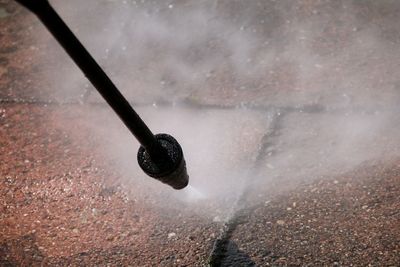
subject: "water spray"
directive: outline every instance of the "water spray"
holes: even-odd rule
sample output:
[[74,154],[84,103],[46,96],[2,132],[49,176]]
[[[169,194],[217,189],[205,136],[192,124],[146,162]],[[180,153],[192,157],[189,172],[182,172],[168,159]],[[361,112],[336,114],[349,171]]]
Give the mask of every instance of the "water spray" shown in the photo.
[[155,136],[135,111],[106,74],[81,43],[53,8],[47,0],[15,0],[19,3],[24,6],[36,15],[73,60],[105,100],[117,114],[141,145],[138,152],[137,157],[139,165],[146,174],[158,180],[171,186],[175,189],[182,189],[188,185],[188,176],[182,149],[178,142],[171,136],[167,134],[156,134]]

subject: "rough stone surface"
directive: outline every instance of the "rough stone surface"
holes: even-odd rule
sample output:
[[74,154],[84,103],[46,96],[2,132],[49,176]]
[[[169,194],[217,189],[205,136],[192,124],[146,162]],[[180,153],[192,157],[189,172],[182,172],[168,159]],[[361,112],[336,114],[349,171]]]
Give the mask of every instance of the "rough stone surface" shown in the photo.
[[138,145],[36,18],[11,0],[0,0],[0,266],[206,266],[210,259],[222,266],[325,266],[396,266],[400,265],[399,164],[398,67],[400,60],[399,3],[395,1],[257,1],[172,1],[167,4],[155,1],[52,1],[56,8],[106,70],[154,131],[170,133],[178,139],[183,147],[193,188],[179,193],[144,176],[137,166],[135,156]]

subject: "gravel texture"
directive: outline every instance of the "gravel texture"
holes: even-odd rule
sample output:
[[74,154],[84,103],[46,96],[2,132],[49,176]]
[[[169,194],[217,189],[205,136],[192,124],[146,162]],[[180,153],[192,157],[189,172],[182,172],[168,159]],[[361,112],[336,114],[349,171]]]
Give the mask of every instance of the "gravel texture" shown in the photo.
[[130,194],[136,198],[128,198],[126,191],[122,190],[118,180],[120,174],[109,165],[96,148],[96,140],[87,129],[81,128],[78,136],[71,130],[79,124],[80,117],[85,117],[78,108],[58,107],[46,107],[28,104],[2,104],[1,151],[1,176],[0,193],[2,201],[1,210],[1,244],[0,261],[2,265],[41,265],[59,266],[85,264],[126,264],[146,266],[163,265],[193,265],[205,260],[212,245],[213,239],[218,230],[217,223],[213,223],[185,207],[170,208],[166,211],[159,208],[145,192],[134,191],[144,188],[131,189]]
[[[212,8],[189,1],[174,2],[160,13],[188,11],[190,26],[193,7],[220,16],[234,33],[238,29],[252,40],[257,40],[248,62],[254,63],[252,75],[233,71],[235,57],[221,50],[230,39],[219,39],[214,31],[201,33],[214,41],[195,53],[185,54],[189,61],[182,65],[197,74],[198,69],[189,68],[200,55],[207,55],[228,63],[198,72],[205,77],[204,88],[193,88],[190,79],[181,81],[164,65],[165,58],[151,61],[153,55],[142,57],[155,76],[145,74],[129,89],[122,87],[131,100],[142,103],[145,119],[153,113],[167,113],[175,119],[171,124],[162,119],[152,122],[169,130],[180,127],[178,120],[190,121],[190,132],[195,133],[209,125],[204,137],[215,135],[215,128],[235,132],[230,140],[224,135],[202,150],[217,147],[227,152],[220,155],[223,169],[241,169],[240,162],[256,166],[245,186],[237,187],[229,178],[243,175],[225,172],[221,184],[213,184],[214,194],[228,186],[236,193],[224,195],[219,199],[185,202],[175,197],[165,186],[144,178],[139,170],[132,173],[136,143],[128,140],[124,127],[90,88],[79,72],[70,72],[74,67],[36,18],[9,0],[0,1],[0,266],[205,266],[209,264],[213,266],[400,266],[400,173],[398,135],[398,116],[394,115],[398,101],[399,28],[397,15],[400,5],[395,1],[296,1],[255,1],[252,5],[236,1],[216,1]],[[84,23],[74,16],[78,11],[54,1],[69,22],[85,25],[77,29],[89,46],[98,40],[88,33],[93,32],[93,22]],[[121,64],[129,64],[129,59],[118,57],[105,58],[102,51],[94,49],[95,54],[113,76],[126,81],[126,72],[118,72]],[[100,15],[119,6],[118,1],[105,1],[98,4]],[[165,91],[186,108],[184,115],[170,110],[176,103],[165,98]],[[352,148],[357,158],[340,158],[339,148]],[[210,29],[227,29],[218,22],[211,22]],[[185,145],[196,149],[195,140],[187,139]],[[208,174],[218,171],[218,166],[209,164]],[[138,7],[153,11],[151,2]],[[212,164],[213,158],[205,157],[199,149],[199,156]],[[353,121],[361,122],[356,128],[362,132],[353,131]],[[129,75],[144,73],[142,69],[134,69]],[[123,152],[118,157],[109,148]],[[243,61],[238,67],[252,67]],[[121,167],[121,155],[128,162]],[[293,55],[304,55],[295,61]],[[183,28],[181,37],[188,33]],[[121,142],[111,143],[119,137]],[[132,97],[143,96],[139,101]],[[261,60],[269,60],[266,66]]]
[[[272,193],[263,195],[265,202],[259,204],[239,213],[240,222],[230,239],[240,252],[248,257],[258,266],[389,266],[397,266],[400,261],[400,217],[399,210],[400,200],[399,196],[400,164],[396,161],[383,163],[371,163],[356,170],[328,180],[318,180],[311,184],[298,186],[297,189],[281,194]],[[229,255],[225,260],[229,262]]]

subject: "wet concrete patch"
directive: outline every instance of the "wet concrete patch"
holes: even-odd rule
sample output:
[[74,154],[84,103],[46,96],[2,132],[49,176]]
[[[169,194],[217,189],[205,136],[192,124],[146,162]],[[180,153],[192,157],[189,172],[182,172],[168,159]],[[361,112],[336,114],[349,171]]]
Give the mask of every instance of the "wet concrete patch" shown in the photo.
[[13,239],[9,239],[3,242],[0,242],[0,266],[8,266],[31,265],[41,265],[45,257],[40,249],[37,245],[35,235],[31,234],[29,234]]
[[[292,266],[315,265],[366,265],[370,264],[379,265],[383,263],[394,266],[400,260],[398,252],[399,247],[398,242],[400,234],[396,226],[400,219],[397,209],[399,204],[397,194],[399,182],[399,175],[398,161],[392,163],[371,163],[344,175],[316,181],[310,184],[299,186],[295,189],[281,193],[264,194],[264,202],[248,208],[248,212],[232,234],[231,240],[259,266]],[[380,201],[385,204],[381,206]]]
[[[298,199],[302,197],[302,193],[296,191],[298,187],[312,184],[319,179],[327,179],[321,181],[321,185],[330,193],[329,188],[330,183],[334,186],[340,183],[336,180],[332,181],[336,176],[343,175],[347,178],[351,170],[357,175],[356,180],[366,178],[356,173],[360,166],[368,167],[365,162],[388,160],[395,158],[400,154],[397,147],[399,131],[391,125],[400,118],[390,110],[373,112],[344,110],[335,112],[324,110],[316,112],[301,112],[294,110],[281,111],[277,110],[274,120],[262,141],[263,147],[256,165],[255,179],[251,181],[241,195],[236,211],[232,217],[225,225],[224,234],[217,239],[210,260],[213,266],[218,266],[234,259],[240,254],[249,255],[249,259],[257,258],[257,264],[262,265],[274,264],[278,265],[293,264],[300,264],[309,260],[305,258],[294,259],[285,254],[281,255],[279,250],[272,250],[267,246],[263,247],[264,243],[272,244],[275,240],[261,240],[255,241],[254,231],[262,233],[264,228],[266,238],[275,237],[275,232],[281,229],[286,229],[294,218],[283,218],[287,215],[296,214],[300,200],[292,200],[288,202],[284,199],[292,194],[297,194]],[[236,243],[239,249],[237,253],[229,249],[230,243]],[[335,195],[331,201],[342,201],[341,195]],[[303,251],[299,248],[299,253],[307,254],[307,240]],[[286,242],[291,242],[291,237],[282,234]],[[306,232],[306,236],[310,237],[315,236],[310,232]],[[269,218],[265,221],[259,222],[259,218]],[[253,266],[251,260],[244,266]],[[319,192],[316,186],[311,192]],[[270,207],[280,206],[276,211]],[[388,183],[393,183],[391,176]],[[390,221],[396,220],[393,216]],[[282,206],[278,201],[284,202]],[[353,179],[350,175],[349,180]]]

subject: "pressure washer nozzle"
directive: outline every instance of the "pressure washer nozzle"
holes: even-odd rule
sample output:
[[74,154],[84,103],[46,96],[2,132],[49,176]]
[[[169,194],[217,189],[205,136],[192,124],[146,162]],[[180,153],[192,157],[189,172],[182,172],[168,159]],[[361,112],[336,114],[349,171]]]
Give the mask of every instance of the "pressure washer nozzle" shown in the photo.
[[167,134],[156,134],[155,138],[157,142],[150,149],[146,149],[142,145],[139,149],[137,156],[139,165],[146,174],[164,183],[169,185],[175,189],[182,189],[186,187],[189,179],[186,168],[186,164],[184,158],[182,149],[178,142],[171,136]]
[[161,181],[171,186],[175,189],[182,189],[188,185],[188,176],[186,170],[186,166],[182,150],[179,144],[172,136],[165,134],[154,135],[114,84],[65,23],[50,4],[48,0],[15,0],[37,15],[51,33],[62,46],[106,101],[118,115],[131,132],[142,145],[138,152],[138,161],[140,166],[148,175]]

